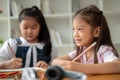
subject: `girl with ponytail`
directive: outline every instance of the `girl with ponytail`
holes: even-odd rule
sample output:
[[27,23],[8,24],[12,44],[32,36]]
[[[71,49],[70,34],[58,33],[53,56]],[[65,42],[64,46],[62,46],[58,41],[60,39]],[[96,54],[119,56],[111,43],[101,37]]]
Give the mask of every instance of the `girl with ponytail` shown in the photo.
[[[73,27],[72,25],[73,30],[73,34],[74,40],[76,44],[76,49],[68,54],[58,58],[54,59],[52,63],[54,65],[59,65],[66,69],[73,70],[73,71],[82,72],[88,74],[101,74],[116,73],[120,73],[120,61],[118,57],[118,54],[116,50],[113,45],[112,41],[111,40],[110,31],[106,20],[104,15],[102,14],[104,13],[95,6],[93,5],[91,5],[89,6],[77,11],[73,17]],[[91,48],[88,47],[95,42],[95,45]],[[76,59],[75,58],[80,55],[82,55]]]

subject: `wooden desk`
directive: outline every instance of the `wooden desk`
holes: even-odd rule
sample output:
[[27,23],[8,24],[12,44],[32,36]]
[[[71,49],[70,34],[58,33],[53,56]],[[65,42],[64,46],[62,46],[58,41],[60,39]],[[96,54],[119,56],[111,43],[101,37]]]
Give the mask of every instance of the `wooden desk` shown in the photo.
[[[108,74],[104,75],[91,75],[87,76],[87,80],[120,80],[120,74]],[[71,79],[62,79],[65,80],[73,80]],[[45,80],[47,80],[46,78]]]
[[[87,79],[85,80],[120,80],[120,73],[118,74],[107,74],[101,75],[103,74],[99,75],[87,75]],[[62,79],[65,80],[72,80],[70,79]]]
[[108,74],[104,75],[95,75],[87,76],[87,80],[120,80],[120,74]]
[[[87,80],[120,80],[120,74],[109,74],[105,75],[93,75],[87,76]],[[62,79],[65,80],[72,80],[70,79]]]
[[[87,76],[87,80],[120,80],[120,74],[108,74],[104,75],[91,75]],[[40,71],[42,70],[36,72],[39,74],[39,77],[43,76],[40,74],[44,74],[44,71]],[[65,80],[72,80],[70,79],[62,79]],[[46,80],[48,79],[44,79],[42,80]]]

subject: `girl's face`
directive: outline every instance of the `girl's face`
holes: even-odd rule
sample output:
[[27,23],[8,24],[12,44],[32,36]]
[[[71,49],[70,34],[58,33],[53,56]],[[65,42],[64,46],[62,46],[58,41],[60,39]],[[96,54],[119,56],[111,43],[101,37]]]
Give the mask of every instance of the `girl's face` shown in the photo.
[[92,30],[92,26],[85,22],[83,19],[75,17],[73,20],[73,35],[76,45],[80,47],[81,46],[85,46],[86,47],[90,46],[93,42],[95,37],[99,36],[98,35],[98,30],[96,29]]
[[37,38],[39,34],[41,26],[40,25],[33,17],[27,17],[21,21],[20,26],[21,33],[22,35],[28,42],[33,43],[38,42],[38,38]]

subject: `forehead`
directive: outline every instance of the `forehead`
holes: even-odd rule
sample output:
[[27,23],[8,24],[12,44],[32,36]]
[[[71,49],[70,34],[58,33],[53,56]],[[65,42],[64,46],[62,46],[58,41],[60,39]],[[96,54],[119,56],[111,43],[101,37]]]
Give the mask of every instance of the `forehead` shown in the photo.
[[25,18],[21,21],[30,22],[38,23],[36,19],[33,17],[23,17]]
[[31,17],[27,17],[25,18],[21,21],[20,26],[21,26],[25,25],[30,27],[35,26],[40,26],[40,25],[35,18]]
[[78,26],[92,26],[85,21],[85,20],[80,17],[75,17],[73,20],[73,27]]

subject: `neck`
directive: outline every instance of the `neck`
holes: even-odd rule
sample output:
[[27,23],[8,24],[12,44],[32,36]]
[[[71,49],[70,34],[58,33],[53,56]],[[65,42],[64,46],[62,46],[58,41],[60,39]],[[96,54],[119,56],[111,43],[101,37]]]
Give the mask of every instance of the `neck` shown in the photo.
[[86,52],[86,56],[87,60],[94,54],[94,47],[92,48]]
[[34,40],[32,41],[27,41],[32,44],[34,43],[38,43],[38,40]]

